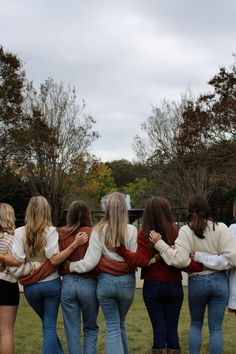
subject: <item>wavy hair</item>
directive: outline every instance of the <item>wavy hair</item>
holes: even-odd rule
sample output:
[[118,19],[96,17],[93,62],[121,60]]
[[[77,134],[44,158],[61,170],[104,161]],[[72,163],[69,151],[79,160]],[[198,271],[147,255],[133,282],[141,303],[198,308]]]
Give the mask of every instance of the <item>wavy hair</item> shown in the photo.
[[128,217],[128,213],[124,194],[117,192],[113,192],[109,197],[106,203],[105,209],[105,213],[103,217],[100,222],[96,225],[96,229],[99,234],[101,238],[103,238],[105,243],[109,242],[115,247],[119,246],[124,242],[126,235],[127,231]]
[[153,196],[148,200],[144,209],[142,225],[141,229],[144,236],[148,239],[150,234],[150,231],[153,230],[161,234],[163,240],[169,244],[171,244],[170,235],[171,237],[171,232],[173,228],[173,218],[169,201],[165,198],[157,196]]
[[14,210],[12,206],[6,203],[1,203],[0,206],[0,237],[2,237],[4,232],[5,232],[11,235],[14,235],[15,229],[15,215]]
[[51,216],[51,212],[49,204],[47,200],[42,196],[36,196],[31,198],[27,207],[25,217],[25,251],[28,257],[35,256],[38,252],[42,251],[46,244],[46,239],[47,229],[52,225]]
[[88,207],[86,203],[81,200],[77,200],[79,201],[73,201],[70,205],[66,217],[67,225],[59,230],[65,232],[63,238],[65,238],[69,236],[78,232],[81,227],[86,227],[84,226],[92,227],[92,221],[91,214]]
[[203,239],[205,238],[204,234],[204,230],[206,229],[208,221],[209,220],[213,222],[213,231],[215,228],[215,224],[216,224],[215,220],[211,217],[211,213],[210,208],[208,202],[203,196],[199,195],[194,195],[189,199],[188,204],[188,217],[187,215],[188,222],[188,226],[193,230],[195,234],[198,238]]

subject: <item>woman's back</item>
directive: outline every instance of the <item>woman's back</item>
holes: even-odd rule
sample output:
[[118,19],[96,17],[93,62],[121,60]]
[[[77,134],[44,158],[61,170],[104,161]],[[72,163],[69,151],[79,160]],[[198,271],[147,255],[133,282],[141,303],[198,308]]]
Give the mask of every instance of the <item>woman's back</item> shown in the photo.
[[[135,226],[130,224],[127,224],[127,229],[126,236],[124,240],[124,244],[126,248],[132,252],[136,251],[137,245],[137,230]],[[103,255],[107,258],[118,261],[124,261],[124,259],[119,255],[117,253],[110,250],[107,247],[104,239],[100,237],[100,235],[96,232],[96,228],[92,233],[93,235],[101,245],[102,249],[102,255]]]
[[193,230],[187,225],[182,226],[179,233],[180,237],[186,238],[186,242],[193,253],[194,252],[199,251],[217,254],[223,253],[228,243],[227,241],[230,234],[227,226],[223,223],[214,223],[208,219],[207,225],[204,231],[204,238],[200,238],[196,236]]

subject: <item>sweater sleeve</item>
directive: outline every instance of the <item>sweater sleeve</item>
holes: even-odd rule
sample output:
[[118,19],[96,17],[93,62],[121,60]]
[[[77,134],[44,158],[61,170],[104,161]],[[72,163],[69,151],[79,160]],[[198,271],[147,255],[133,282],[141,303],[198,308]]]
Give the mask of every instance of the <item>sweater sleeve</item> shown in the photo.
[[221,231],[219,249],[219,253],[225,256],[225,257],[231,265],[231,266],[236,267],[236,244],[231,235],[229,229],[225,224],[221,223]]
[[25,256],[23,239],[24,229],[25,228],[21,227],[15,230],[15,234],[13,239],[12,254],[14,257],[22,263],[24,263],[26,256]]
[[55,227],[51,227],[46,237],[46,243],[45,250],[45,254],[48,259],[52,258],[55,254],[59,253],[58,235],[58,233]]
[[227,270],[231,268],[231,267],[227,259],[222,255],[216,255],[204,252],[195,252],[195,257],[193,258],[197,261],[201,262],[206,267],[213,270],[219,270],[219,271],[223,270]]
[[187,267],[190,263],[191,261],[190,256],[189,256],[191,252],[190,243],[187,235],[182,228],[179,230],[179,234],[175,242],[175,246],[176,247],[172,248],[165,242],[162,239],[157,242],[154,246],[160,253],[166,264],[173,266],[177,268],[183,268]]
[[116,248],[116,252],[123,257],[128,264],[133,266],[136,267],[144,267],[148,266],[151,256],[151,251],[148,245],[148,242],[140,232],[139,231],[137,242],[138,243],[136,252],[132,252],[127,249],[126,248],[126,247],[122,245],[122,246]]
[[98,234],[94,231],[93,231],[90,238],[89,245],[84,258],[82,260],[74,262],[70,262],[70,266],[69,268],[70,272],[74,272],[81,273],[87,272],[91,270],[98,264],[100,259],[102,255],[102,251],[103,247],[101,242],[100,242]]
[[181,270],[188,273],[198,272],[202,272],[204,269],[204,265],[198,261],[192,260],[192,258],[190,264],[186,267]]

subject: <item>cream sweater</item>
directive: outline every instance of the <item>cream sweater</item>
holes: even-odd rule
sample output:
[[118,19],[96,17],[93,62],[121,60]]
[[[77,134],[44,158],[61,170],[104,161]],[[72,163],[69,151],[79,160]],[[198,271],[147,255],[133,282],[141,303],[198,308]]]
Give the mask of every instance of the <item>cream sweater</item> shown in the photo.
[[[190,261],[189,254],[197,251],[210,253],[216,255],[224,255],[232,266],[236,266],[236,246],[231,236],[228,228],[225,224],[221,223],[215,224],[215,230],[213,230],[213,223],[209,220],[204,233],[205,238],[203,239],[198,238],[190,228],[187,224],[182,227],[181,226],[178,237],[175,242],[175,248],[172,248],[162,240],[160,240],[155,244],[155,248],[159,251],[162,257],[167,264],[174,266],[178,268],[183,268],[189,265]],[[207,269],[199,274],[205,275],[215,271]]]
[[[109,259],[117,261],[125,261],[122,257],[115,252],[110,251],[106,246],[103,239],[100,237],[95,228],[92,232],[89,242],[89,246],[86,252],[84,259],[74,262],[70,262],[70,272],[76,272],[80,273],[87,272],[93,269],[98,263],[102,255]],[[132,252],[135,252],[137,247],[137,230],[135,226],[128,224],[127,227],[127,233],[125,239],[125,247]]]

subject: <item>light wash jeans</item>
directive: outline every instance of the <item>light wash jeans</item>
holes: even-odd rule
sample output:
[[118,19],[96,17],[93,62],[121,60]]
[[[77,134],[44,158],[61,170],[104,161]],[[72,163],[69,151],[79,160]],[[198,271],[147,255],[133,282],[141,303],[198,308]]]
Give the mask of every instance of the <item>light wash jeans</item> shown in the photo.
[[[78,275],[68,274],[63,277],[62,283],[61,302],[63,314],[65,331],[68,346],[69,354],[97,354],[97,337],[98,333],[97,318],[99,305],[97,300],[96,293],[97,282],[96,278],[86,277]],[[82,349],[80,337],[81,327],[81,315],[82,313],[84,340],[84,350]]]
[[189,346],[190,354],[199,354],[201,350],[201,334],[206,305],[208,309],[208,325],[210,333],[210,354],[221,354],[223,351],[223,347],[222,324],[227,303],[228,297],[228,280],[225,272],[215,272],[208,275],[197,275],[189,277],[189,285],[188,287],[189,291],[188,295],[189,301],[189,307],[191,319],[190,335],[189,340]]
[[98,277],[97,294],[98,300],[101,306],[106,324],[106,354],[128,354],[128,347],[125,324],[125,317],[133,301],[135,290],[135,277],[134,273],[117,276],[106,273],[101,273]]
[[41,319],[43,328],[43,341],[42,354],[64,354],[62,347],[57,335],[56,327],[58,311],[60,302],[61,288],[61,281],[59,277],[49,281],[39,282],[29,285],[25,286],[24,289],[25,296],[30,306],[31,306]]

